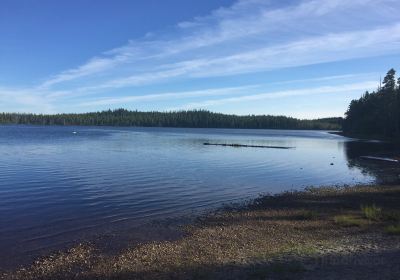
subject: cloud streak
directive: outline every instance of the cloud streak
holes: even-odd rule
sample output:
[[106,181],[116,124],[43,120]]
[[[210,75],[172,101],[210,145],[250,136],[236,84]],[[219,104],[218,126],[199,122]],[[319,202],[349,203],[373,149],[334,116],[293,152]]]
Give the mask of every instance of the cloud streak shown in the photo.
[[[228,8],[221,8],[204,17],[199,17],[189,22],[179,23],[173,34],[165,35],[154,35],[150,38],[136,39],[125,45],[106,52],[101,56],[92,58],[86,63],[74,69],[66,70],[44,82],[41,86],[47,88],[70,81],[88,78],[83,84],[86,90],[91,90],[137,86],[183,76],[202,77],[239,74],[245,72],[267,70],[376,55],[395,52],[399,46],[399,37],[400,21],[398,17],[399,3],[392,0],[357,0],[353,1],[341,0],[292,1],[284,7],[273,7],[270,1],[252,0],[242,0]],[[100,72],[104,78],[103,83],[98,88],[90,84],[90,78],[96,77]],[[114,73],[116,67],[120,68],[116,77]]]
[[152,101],[156,101],[176,99],[181,99],[197,97],[205,97],[227,95],[233,95],[241,93],[259,87],[256,85],[249,86],[236,87],[222,88],[213,88],[209,89],[192,91],[176,92],[172,92],[153,94],[142,95],[136,96],[127,96],[115,98],[109,98],[99,99],[95,101],[90,101],[81,103],[80,106],[97,106],[108,105],[125,104],[135,102]]
[[376,56],[386,54],[390,54],[399,52],[400,46],[400,23],[396,25],[372,30],[329,35],[312,38],[286,44],[269,47],[236,54],[229,56],[221,57],[210,59],[201,59],[182,61],[168,66],[168,70],[149,72],[116,79],[90,88],[85,88],[88,90],[111,89],[139,86],[161,81],[183,77],[187,77],[191,78],[196,77],[214,77],[256,72],[291,67],[295,67],[320,63],[332,62],[340,60],[359,58],[370,56]]
[[272,99],[276,99],[299,96],[304,96],[324,94],[330,94],[345,93],[358,92],[367,90],[371,90],[375,89],[377,85],[376,81],[367,81],[369,82],[355,83],[336,86],[325,86],[313,88],[308,88],[287,90],[281,91],[269,92],[265,92],[242,96],[219,99],[206,100],[201,102],[189,103],[177,108],[171,108],[171,110],[178,110],[201,109],[219,105],[225,105],[233,103],[237,103],[253,101],[258,101]]
[[[92,106],[103,106],[147,101],[174,100],[192,97],[205,98],[204,102],[190,105],[214,106],[216,100],[211,101],[206,98],[233,94],[233,97],[223,98],[221,102],[233,103],[237,100],[258,100],[255,96],[266,98],[287,94],[296,94],[303,91],[278,91],[273,94],[263,94],[251,95],[254,99],[240,99],[237,95],[246,89],[225,83],[221,88],[199,89],[189,87],[181,92],[167,90],[163,93],[156,93],[145,95],[136,94],[142,89],[148,86],[168,84],[187,84],[200,79],[235,77],[241,75],[294,67],[400,53],[400,19],[398,15],[400,8],[400,2],[395,0],[291,0],[287,1],[239,0],[231,6],[218,9],[205,16],[197,17],[190,21],[178,23],[174,28],[153,33],[131,40],[126,44],[93,56],[84,63],[72,69],[66,69],[46,79],[35,87],[20,89],[0,89],[0,97],[16,104],[37,106],[42,102],[48,111],[53,110],[67,101],[79,107]],[[126,96],[128,90],[134,94]],[[327,89],[319,88],[319,93]]]

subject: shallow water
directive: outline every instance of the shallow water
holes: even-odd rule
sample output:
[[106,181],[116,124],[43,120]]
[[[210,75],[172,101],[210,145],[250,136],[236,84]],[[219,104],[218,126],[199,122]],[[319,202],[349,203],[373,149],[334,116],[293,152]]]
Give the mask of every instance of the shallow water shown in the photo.
[[[370,183],[396,177],[397,167],[360,160],[359,156],[390,148],[381,143],[350,141],[350,139],[320,131],[200,129],[147,128],[0,126],[0,261],[2,267],[22,256],[35,256],[42,252],[59,248],[74,241],[138,226],[151,220],[174,217],[216,208],[225,203],[237,202],[256,197],[259,193],[273,193],[312,186]],[[206,142],[217,143],[289,147],[294,149],[280,149],[242,148],[202,145]]]

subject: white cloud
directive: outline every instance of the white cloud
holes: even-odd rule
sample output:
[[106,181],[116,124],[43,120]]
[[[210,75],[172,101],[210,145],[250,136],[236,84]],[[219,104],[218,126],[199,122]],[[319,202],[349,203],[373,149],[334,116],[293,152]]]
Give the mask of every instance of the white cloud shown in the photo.
[[[104,88],[134,86],[185,75],[199,68],[211,67],[197,76],[214,75],[241,73],[241,69],[245,68],[249,71],[287,67],[380,54],[394,51],[394,42],[398,48],[399,26],[395,24],[400,21],[398,14],[400,2],[392,0],[314,0],[292,1],[280,7],[274,6],[272,1],[250,0],[242,0],[228,8],[221,8],[204,17],[198,17],[191,21],[177,24],[177,29],[171,34],[156,33],[132,41],[128,44],[106,52],[101,56],[92,58],[86,63],[74,69],[66,70],[46,81],[41,86],[46,88],[78,79],[89,78],[89,82],[83,81],[84,87],[94,89],[90,83],[90,79],[102,73]],[[169,65],[174,63],[176,67],[161,71],[156,70],[162,65]],[[348,50],[351,44],[349,51],[336,57],[334,52]],[[232,69],[218,70],[218,66],[224,68],[227,62]],[[387,43],[392,47],[383,49],[381,43]],[[316,51],[320,57],[309,56]],[[240,67],[242,63],[246,63],[246,67]],[[380,31],[385,32],[379,36]],[[397,33],[387,34],[391,31]],[[366,52],[361,50],[367,48]],[[259,55],[263,56],[257,60]]]
[[[120,104],[142,100],[155,101],[170,98],[181,98],[178,93],[151,94],[147,96],[123,97],[120,89],[140,87],[166,82],[184,82],[188,84],[193,79],[236,75],[336,61],[400,53],[400,0],[295,0],[285,1],[251,0],[239,0],[230,7],[220,8],[205,16],[197,17],[190,21],[178,23],[172,30],[146,33],[142,38],[137,38],[126,44],[100,54],[95,54],[84,63],[72,69],[67,69],[47,79],[36,87],[16,90],[14,95],[10,95],[11,89],[5,89],[8,93],[8,103],[15,102],[16,106],[27,104],[38,107],[41,102],[49,112],[67,99],[73,103],[85,106],[94,105]],[[213,89],[208,93],[201,90],[189,89],[184,96],[221,94]],[[104,97],[93,100],[82,99],[88,96],[95,96],[99,94]],[[236,97],[221,99],[227,102],[236,102]],[[0,89],[0,98],[6,99],[4,89],[2,98]],[[227,88],[233,88],[228,84],[223,84]],[[262,94],[257,97],[268,98]]]
[[285,44],[253,50],[225,57],[222,57],[204,62],[202,67],[197,66],[196,69],[201,69],[194,72],[194,76],[207,77],[212,76],[237,74],[265,70],[270,70],[288,67],[294,67],[334,61],[387,54],[398,53],[400,49],[400,23],[392,26],[370,30],[326,35],[322,36],[309,38]]
[[81,103],[80,106],[97,106],[106,105],[125,104],[135,102],[154,101],[189,98],[198,97],[220,96],[223,95],[232,95],[245,92],[245,91],[259,87],[256,85],[252,85],[250,86],[233,87],[223,88],[214,88],[202,90],[189,91],[177,92],[171,92],[152,94],[131,96],[127,96],[114,98],[107,98],[97,99],[94,101],[89,101]]
[[182,106],[178,108],[171,108],[171,110],[190,109],[201,109],[219,105],[226,105],[232,103],[236,103],[274,99],[284,98],[298,96],[305,96],[323,94],[348,93],[357,92],[362,92],[367,90],[371,90],[376,89],[377,85],[376,81],[370,81],[366,82],[356,83],[342,85],[332,86],[325,86],[313,88],[308,88],[287,90],[270,92],[265,92],[242,96],[219,99],[206,100],[201,102],[189,103]]
[[154,71],[150,71],[112,80],[90,87],[81,88],[80,91],[92,91],[108,89],[114,89],[138,86],[183,77],[189,78],[198,77],[211,77],[242,74],[260,71],[271,70],[287,67],[294,67],[341,60],[371,56],[376,56],[384,54],[397,53],[400,49],[400,23],[392,26],[365,31],[353,32],[320,36],[280,45],[275,45],[270,47],[253,50],[232,55],[209,59],[201,59],[182,61],[172,64],[164,65],[165,70],[159,71],[160,66]]
[[55,106],[52,104],[51,100],[43,95],[42,92],[37,92],[32,89],[0,88],[0,111],[7,112],[11,111],[16,112],[33,112],[52,113],[56,112]]

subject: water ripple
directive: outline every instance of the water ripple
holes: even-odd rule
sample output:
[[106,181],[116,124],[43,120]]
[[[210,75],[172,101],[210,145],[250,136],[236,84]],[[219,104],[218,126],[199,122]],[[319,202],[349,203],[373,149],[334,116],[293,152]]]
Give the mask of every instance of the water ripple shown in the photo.
[[[357,182],[369,182],[375,179],[374,175],[353,164],[348,156],[348,139],[319,132],[248,130],[191,129],[58,127],[0,126],[0,258],[12,252],[21,256],[46,248],[54,248],[81,238],[139,224],[154,219],[168,218],[214,208],[226,203],[236,202],[256,196],[260,193],[274,192],[310,185],[337,184],[349,184]],[[292,146],[297,148],[290,150],[258,149],[244,149],[214,146],[204,147],[204,142],[278,146]],[[77,136],[71,135],[73,130],[82,131]]]

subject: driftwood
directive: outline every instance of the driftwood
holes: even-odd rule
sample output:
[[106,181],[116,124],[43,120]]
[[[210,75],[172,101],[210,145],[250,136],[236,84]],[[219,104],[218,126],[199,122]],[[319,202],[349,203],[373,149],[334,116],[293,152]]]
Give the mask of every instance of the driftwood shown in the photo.
[[275,146],[273,146],[257,145],[253,145],[235,144],[228,144],[210,143],[204,143],[204,145],[213,146],[218,146],[231,147],[242,148],[240,147],[253,148],[261,148],[278,149],[293,149],[294,147]]

